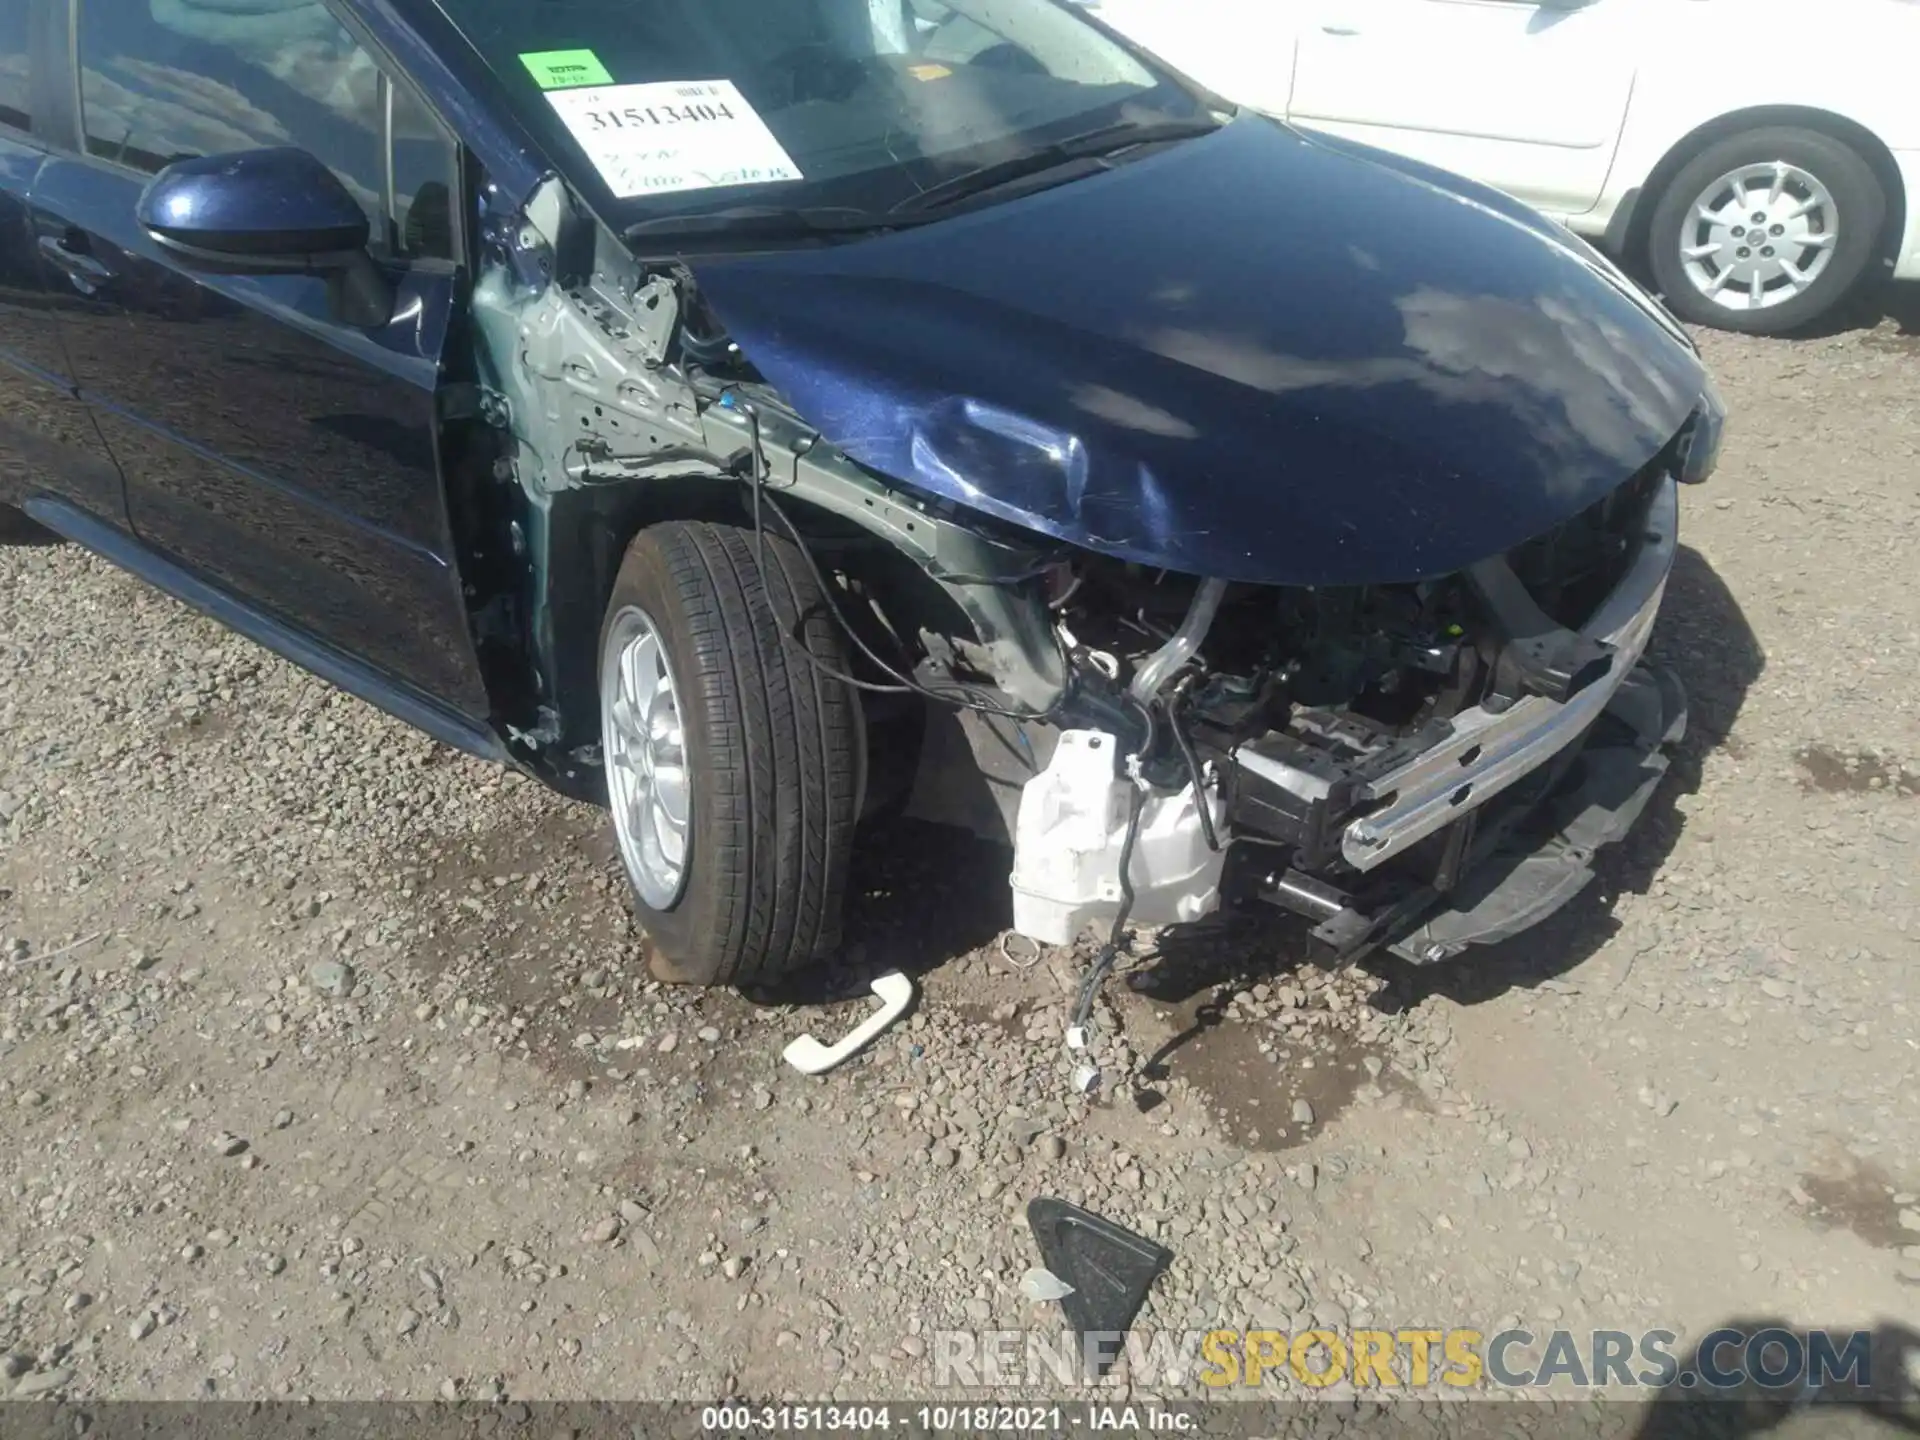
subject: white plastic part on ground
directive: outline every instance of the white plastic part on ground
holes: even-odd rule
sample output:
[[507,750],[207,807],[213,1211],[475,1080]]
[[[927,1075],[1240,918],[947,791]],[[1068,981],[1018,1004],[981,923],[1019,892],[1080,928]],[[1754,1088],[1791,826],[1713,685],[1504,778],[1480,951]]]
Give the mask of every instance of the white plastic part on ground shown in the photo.
[[1024,1272],[1019,1287],[1023,1296],[1037,1304],[1062,1300],[1075,1293],[1075,1287],[1045,1268],[1033,1267]]
[[[1024,786],[1016,823],[1012,882],[1015,931],[1046,944],[1068,944],[1090,925],[1110,925],[1121,901],[1120,856],[1126,834],[1133,781],[1120,773],[1119,741],[1106,731],[1063,731],[1049,766]],[[1196,921],[1216,910],[1224,855],[1207,847],[1194,787],[1189,785],[1178,793],[1151,792],[1145,799],[1129,872],[1135,894],[1129,923],[1156,926]],[[1225,838],[1224,820],[1216,793],[1206,793],[1218,834]]]
[[890,972],[873,980],[871,990],[882,1002],[880,1009],[871,1015],[837,1044],[829,1046],[809,1034],[803,1034],[788,1045],[783,1053],[784,1059],[803,1073],[813,1075],[825,1073],[851,1058],[897,1021],[911,1004],[915,993],[912,981],[901,972]]

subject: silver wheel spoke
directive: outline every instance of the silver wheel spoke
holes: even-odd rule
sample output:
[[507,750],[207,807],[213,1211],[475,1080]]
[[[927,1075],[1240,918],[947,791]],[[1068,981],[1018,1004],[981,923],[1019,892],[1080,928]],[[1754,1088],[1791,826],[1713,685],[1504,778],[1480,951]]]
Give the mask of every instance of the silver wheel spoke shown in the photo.
[[684,865],[687,853],[687,831],[685,826],[675,827],[670,818],[662,808],[655,806],[650,813],[650,822],[656,846],[663,861],[676,869]]
[[658,629],[646,612],[631,606],[618,614],[611,626],[601,668],[603,745],[616,836],[624,863],[643,903],[659,911],[673,907],[684,889],[691,848],[692,776],[686,762],[683,727],[670,660]]
[[688,824],[690,791],[687,772],[683,766],[663,766],[656,769],[654,776],[654,793],[656,802],[672,830],[683,833]]
[[649,678],[643,671],[644,653],[647,647],[645,641],[639,641],[629,646],[621,658],[622,693],[634,711],[644,711],[651,689]]

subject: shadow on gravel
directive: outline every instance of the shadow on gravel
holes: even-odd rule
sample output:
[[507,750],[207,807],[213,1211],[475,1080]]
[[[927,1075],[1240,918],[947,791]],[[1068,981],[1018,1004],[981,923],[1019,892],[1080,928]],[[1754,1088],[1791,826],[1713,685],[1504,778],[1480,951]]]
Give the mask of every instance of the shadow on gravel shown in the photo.
[[897,969],[916,978],[994,941],[1011,924],[1011,896],[1006,882],[1011,853],[966,831],[900,818],[877,826],[862,836],[854,857],[842,951],[831,963],[809,969],[778,985],[756,989],[748,998],[755,1004],[804,1005],[835,1003],[865,994],[872,977]]
[[1384,953],[1364,963],[1389,982],[1373,1003],[1390,1011],[1410,1007],[1437,993],[1464,1005],[1486,1002],[1516,988],[1532,988],[1577,967],[1597,953],[1620,928],[1612,913],[1618,894],[1645,894],[1675,846],[1685,822],[1674,802],[1699,788],[1703,758],[1726,742],[1747,694],[1764,669],[1765,657],[1738,603],[1711,565],[1697,552],[1683,545],[1679,550],[1652,648],[1652,658],[1674,670],[1689,692],[1688,732],[1673,758],[1668,777],[1625,842],[1600,853],[1596,880],[1559,913],[1522,935],[1433,966],[1416,966]]
[[1920,341],[1920,283],[1888,282],[1883,285],[1865,287],[1862,292],[1820,320],[1786,338],[1796,340],[1827,338],[1850,332],[1878,330],[1884,321],[1892,321],[1894,334],[1887,338],[1902,341]]
[[1906,283],[1893,287],[1885,307],[1885,315],[1894,320],[1901,335],[1920,339],[1920,283]]
[[[1736,1318],[1703,1335],[1693,1352],[1679,1357],[1677,1373],[1646,1408],[1634,1440],[1739,1440],[1788,1427],[1792,1435],[1888,1436],[1920,1434],[1920,1333],[1900,1324],[1805,1329],[1776,1318]],[[1746,1376],[1745,1383],[1723,1387],[1704,1383],[1709,1374],[1722,1381]],[[1864,1348],[1848,1349],[1856,1334],[1866,1336]],[[1772,1385],[1760,1383],[1756,1375],[1778,1377]]]
[[1161,934],[1155,951],[1140,968],[1127,973],[1125,984],[1133,991],[1161,1005],[1180,1006],[1207,991],[1213,992],[1191,1008],[1185,1027],[1163,1043],[1147,1061],[1143,1071],[1150,1079],[1167,1079],[1167,1062],[1174,1053],[1220,1025],[1235,994],[1254,983],[1277,979],[1296,969],[1308,952],[1304,927],[1280,911],[1258,904],[1226,911],[1204,924],[1170,929]]
[[[0,547],[21,548],[51,547],[66,544],[64,538],[33,521],[18,511],[0,504]],[[0,464],[4,464],[5,457],[0,455]]]
[[[1162,933],[1148,965],[1128,975],[1129,988],[1162,1004],[1181,1004],[1211,987],[1225,987],[1214,1001],[1223,1005],[1236,989],[1253,982],[1276,979],[1296,969],[1310,954],[1305,925],[1289,914],[1269,906],[1250,902],[1244,907],[1226,911],[1204,924],[1170,929]],[[1196,1015],[1196,1028],[1168,1047],[1172,1048],[1219,1021],[1205,1005]]]

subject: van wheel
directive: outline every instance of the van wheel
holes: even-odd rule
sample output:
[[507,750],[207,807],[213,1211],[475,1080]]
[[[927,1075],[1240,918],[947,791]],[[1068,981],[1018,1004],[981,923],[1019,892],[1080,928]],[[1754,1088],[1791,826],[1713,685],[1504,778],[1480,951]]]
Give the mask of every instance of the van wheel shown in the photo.
[[1788,127],[1771,127],[1733,136],[1708,147],[1677,173],[1656,206],[1649,230],[1650,266],[1669,306],[1684,319],[1729,330],[1768,335],[1790,332],[1827,313],[1857,287],[1879,250],[1886,216],[1886,194],[1868,162],[1843,142],[1817,131]]
[[52,545],[62,543],[61,537],[35,521],[23,511],[10,506],[0,505],[0,544],[17,545]]
[[860,707],[852,690],[809,662],[801,648],[834,673],[849,673],[840,635],[803,557],[792,543],[768,535],[762,552],[751,532],[736,527],[677,522],[646,529],[631,543],[618,574],[602,631],[599,668],[606,777],[618,848],[634,890],[638,917],[653,943],[655,975],[669,982],[708,986],[765,984],[836,949],[865,760]]

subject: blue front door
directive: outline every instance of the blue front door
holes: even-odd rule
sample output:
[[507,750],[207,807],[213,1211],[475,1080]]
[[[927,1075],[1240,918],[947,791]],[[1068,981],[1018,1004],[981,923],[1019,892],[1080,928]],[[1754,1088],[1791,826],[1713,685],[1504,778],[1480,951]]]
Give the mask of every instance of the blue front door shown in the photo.
[[[140,540],[235,597],[475,722],[489,717],[449,528],[437,446],[436,400],[448,337],[464,278],[452,202],[458,191],[457,147],[336,20],[311,5],[279,13],[300,35],[267,34],[258,15],[239,27],[220,7],[150,7],[147,0],[78,0],[84,156],[54,158],[42,170],[33,197],[40,223],[74,232],[105,276],[64,325],[75,374],[127,479],[128,510]],[[322,278],[206,276],[182,268],[139,229],[134,204],[152,174],[181,157],[290,142],[313,151],[361,197],[375,223],[375,257],[395,283],[398,300],[387,323],[362,329],[335,314]]]

